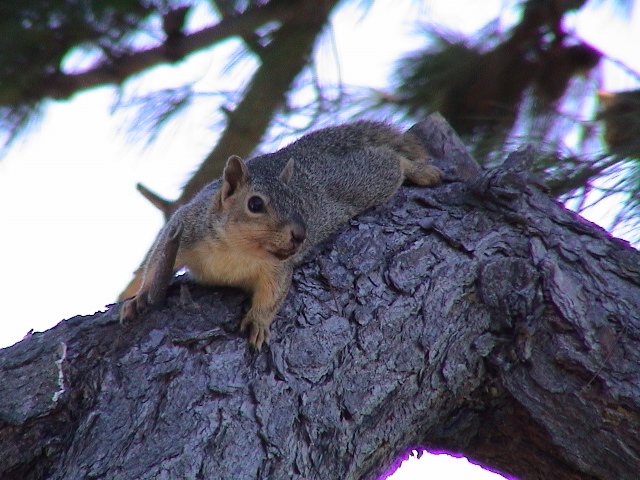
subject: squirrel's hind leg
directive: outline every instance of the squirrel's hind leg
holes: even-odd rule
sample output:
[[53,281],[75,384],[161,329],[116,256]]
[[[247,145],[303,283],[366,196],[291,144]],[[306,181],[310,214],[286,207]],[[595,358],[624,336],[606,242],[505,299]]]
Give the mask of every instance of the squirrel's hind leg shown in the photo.
[[400,166],[404,176],[408,180],[413,183],[420,186],[434,186],[440,184],[442,181],[442,173],[440,169],[432,165],[427,164],[425,160],[423,159],[412,161],[405,158],[400,158]]
[[117,299],[118,302],[125,300],[134,296],[141,286],[144,275],[144,263],[134,273],[133,278],[124,290],[120,294]]

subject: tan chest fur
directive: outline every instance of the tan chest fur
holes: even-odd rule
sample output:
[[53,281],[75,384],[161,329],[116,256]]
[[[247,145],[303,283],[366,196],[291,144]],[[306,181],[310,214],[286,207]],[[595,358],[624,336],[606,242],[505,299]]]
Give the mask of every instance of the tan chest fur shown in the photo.
[[180,252],[177,267],[185,266],[197,281],[213,285],[239,287],[253,292],[258,285],[272,280],[278,260],[261,254],[254,249],[248,249],[244,246],[235,244],[227,244],[217,241],[205,240],[187,250]]

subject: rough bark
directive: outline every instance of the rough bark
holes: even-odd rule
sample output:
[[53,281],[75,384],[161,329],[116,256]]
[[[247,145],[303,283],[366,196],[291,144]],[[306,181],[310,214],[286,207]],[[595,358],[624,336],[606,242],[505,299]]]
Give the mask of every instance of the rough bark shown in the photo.
[[[272,346],[256,354],[237,331],[245,296],[235,290],[199,288],[182,279],[171,286],[168,305],[125,330],[117,322],[117,305],[104,313],[66,320],[47,332],[35,334],[0,353],[0,479],[266,479],[374,479],[389,471],[409,447],[454,452],[519,479],[638,479],[640,455],[640,253],[554,202],[525,172],[534,151],[528,148],[512,155],[502,167],[433,189],[403,188],[390,202],[358,218],[295,273],[291,293],[272,327]],[[423,140],[450,144],[428,145],[431,152],[459,151],[451,134],[441,132],[438,121],[427,121],[421,128]]]

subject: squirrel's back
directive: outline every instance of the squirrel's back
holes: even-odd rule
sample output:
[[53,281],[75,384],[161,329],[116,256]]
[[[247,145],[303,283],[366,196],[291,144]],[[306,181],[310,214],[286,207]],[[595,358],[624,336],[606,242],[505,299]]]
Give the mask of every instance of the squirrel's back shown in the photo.
[[[383,122],[369,121],[357,121],[311,132],[278,151],[251,158],[245,162],[250,176],[250,191],[268,198],[276,213],[283,221],[301,217],[306,224],[308,241],[302,254],[337,230],[347,221],[370,207],[383,203],[394,194],[405,178],[422,185],[430,185],[440,182],[439,170],[424,163],[429,156],[415,137]],[[206,218],[212,199],[221,187],[221,179],[206,186],[192,202],[183,208],[194,218]],[[189,222],[182,241],[189,243],[207,235],[208,227],[207,222]],[[293,175],[286,185],[279,181],[278,175],[290,160],[294,162]],[[408,174],[412,170],[419,173],[426,172],[426,182]]]
[[[427,158],[428,155],[416,137],[411,134],[402,132],[395,127],[383,122],[361,120],[341,125],[323,128],[307,134],[284,148],[276,152],[259,156],[247,161],[247,165],[257,164],[249,170],[266,169],[267,173],[272,174],[282,169],[290,157],[295,159],[297,168],[311,169],[341,157],[347,156],[358,150],[370,147],[378,147],[389,149],[411,161]],[[332,165],[338,168],[338,163]],[[340,166],[345,165],[340,161]]]
[[[322,241],[352,217],[373,206],[383,203],[394,193],[406,177],[401,164],[424,162],[428,155],[414,135],[404,133],[386,123],[370,121],[358,121],[351,123],[321,129],[308,134],[277,152],[259,156],[247,161],[247,166],[256,186],[269,184],[268,190],[274,188],[271,181],[290,159],[294,159],[295,167],[288,188],[292,191],[301,215],[307,223],[310,246]],[[273,201],[280,204],[283,211],[290,210],[292,198],[283,194]],[[435,166],[424,166],[435,170]]]

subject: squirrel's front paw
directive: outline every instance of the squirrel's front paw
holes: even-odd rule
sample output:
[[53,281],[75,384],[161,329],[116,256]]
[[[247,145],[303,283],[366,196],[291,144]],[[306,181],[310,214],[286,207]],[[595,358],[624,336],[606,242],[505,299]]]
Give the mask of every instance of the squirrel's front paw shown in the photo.
[[240,329],[242,332],[249,331],[248,338],[249,343],[257,350],[259,351],[264,343],[268,344],[270,339],[269,323],[265,324],[259,322],[247,315],[243,319],[240,325]]
[[146,294],[138,294],[133,297],[123,302],[121,307],[119,316],[121,325],[125,325],[130,323],[137,319],[147,307]]

